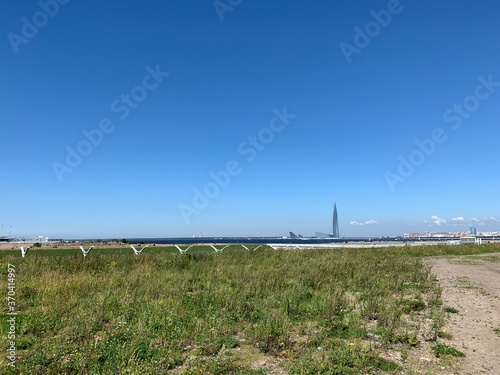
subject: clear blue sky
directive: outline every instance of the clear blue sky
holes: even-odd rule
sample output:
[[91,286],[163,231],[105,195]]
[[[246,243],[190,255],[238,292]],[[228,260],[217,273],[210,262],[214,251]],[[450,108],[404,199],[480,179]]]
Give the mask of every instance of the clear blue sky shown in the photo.
[[[500,115],[500,4],[497,0],[473,1],[297,1],[230,0],[210,1],[82,1],[4,1],[0,6],[0,101],[1,147],[0,220],[4,235],[44,235],[59,238],[170,237],[199,235],[220,236],[286,235],[289,230],[309,236],[316,231],[331,232],[332,202],[337,201],[341,235],[388,235],[416,232],[467,229],[472,223],[480,230],[500,230],[499,167]],[[220,173],[216,183],[210,173]]]

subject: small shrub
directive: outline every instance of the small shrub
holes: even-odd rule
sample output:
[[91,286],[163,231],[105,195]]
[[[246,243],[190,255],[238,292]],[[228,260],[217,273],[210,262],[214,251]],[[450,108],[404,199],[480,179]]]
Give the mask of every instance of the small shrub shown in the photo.
[[216,356],[222,347],[222,344],[218,342],[213,341],[209,341],[202,345],[200,349],[200,354],[201,354],[205,356]]
[[401,357],[403,362],[407,362],[406,361],[408,358],[408,352],[407,348],[403,347],[401,350]]
[[433,346],[433,350],[437,358],[438,357],[450,356],[457,357],[465,357],[464,353],[450,346],[441,343],[437,343],[437,344]]
[[420,299],[408,300],[402,300],[403,310],[404,313],[409,313],[413,311],[420,311],[424,310],[426,306],[425,302],[422,299],[418,298]]
[[443,305],[441,298],[437,297],[435,298],[433,298],[428,302],[430,307],[439,307]]
[[327,334],[329,337],[341,339],[355,338],[364,338],[367,332],[363,328],[353,324],[350,325],[338,322],[335,322],[330,328],[327,332]]
[[397,344],[403,344],[411,346],[409,347],[414,347],[418,346],[420,342],[419,341],[417,335],[412,333],[406,332],[408,333],[402,333],[398,334],[394,333],[388,333],[385,337],[385,338],[388,343]]
[[400,366],[397,364],[380,357],[376,356],[371,356],[367,361],[367,367],[381,371],[394,373],[399,370],[400,370]]
[[459,312],[459,310],[453,307],[448,306],[444,308],[444,311],[448,313],[451,313],[455,314]]
[[441,338],[448,339],[452,339],[453,335],[449,332],[445,331],[439,331],[437,334],[438,337]]
[[152,350],[147,342],[141,342],[137,347],[134,353],[135,353],[135,358],[140,361],[145,361],[152,358],[154,355],[154,350]]
[[235,348],[239,346],[239,344],[237,340],[234,336],[224,336],[219,339],[219,344],[221,344],[221,348],[223,346],[225,346],[226,349],[231,349]]

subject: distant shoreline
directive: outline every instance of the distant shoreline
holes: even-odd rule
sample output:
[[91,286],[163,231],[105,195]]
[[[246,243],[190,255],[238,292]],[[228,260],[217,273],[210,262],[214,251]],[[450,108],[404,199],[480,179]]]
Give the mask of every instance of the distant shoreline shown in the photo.
[[[126,242],[111,240],[73,240],[41,242],[41,248],[67,248],[65,249],[77,248],[81,245],[93,246],[97,248],[129,248],[129,244],[143,244],[151,246],[180,245],[199,245],[234,244],[265,244],[276,245],[285,247],[310,248],[315,246],[319,248],[324,247],[373,247],[396,246],[419,245],[457,245],[465,242],[460,237],[438,238],[414,238],[392,237],[381,237],[377,238],[369,237],[318,238],[303,238],[297,239],[278,237],[183,237],[179,238],[136,238],[126,239]],[[14,242],[8,242],[0,243],[0,250],[19,250],[21,246],[33,246],[35,242],[12,241]],[[500,237],[482,237],[482,243],[493,243],[500,242]]]

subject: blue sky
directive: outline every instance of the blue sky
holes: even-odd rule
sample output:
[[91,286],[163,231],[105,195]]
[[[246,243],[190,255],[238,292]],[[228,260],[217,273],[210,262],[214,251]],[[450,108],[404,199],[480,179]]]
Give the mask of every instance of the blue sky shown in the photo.
[[271,2],[259,0],[181,1],[25,1],[4,1],[0,7],[0,52],[1,196],[0,217],[4,235],[45,235],[57,238],[168,237],[200,235],[219,236],[286,235],[290,230],[308,236],[317,231],[330,232],[333,201],[337,201],[341,236],[393,235],[408,232],[466,230],[471,224],[485,231],[500,230],[500,176],[498,172],[500,124],[500,3],[494,0],[474,1],[301,1]]

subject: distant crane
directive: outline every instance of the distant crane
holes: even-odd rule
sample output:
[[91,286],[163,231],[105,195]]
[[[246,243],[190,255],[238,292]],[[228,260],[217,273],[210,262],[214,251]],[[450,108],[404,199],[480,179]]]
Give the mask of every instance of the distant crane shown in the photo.
[[133,249],[135,255],[139,255],[143,250],[149,246],[149,245],[144,246],[141,250],[138,250],[132,245],[129,246]]
[[94,246],[91,246],[87,251],[82,247],[84,246],[79,246],[84,256],[85,257],[86,257],[88,253],[92,250]]

